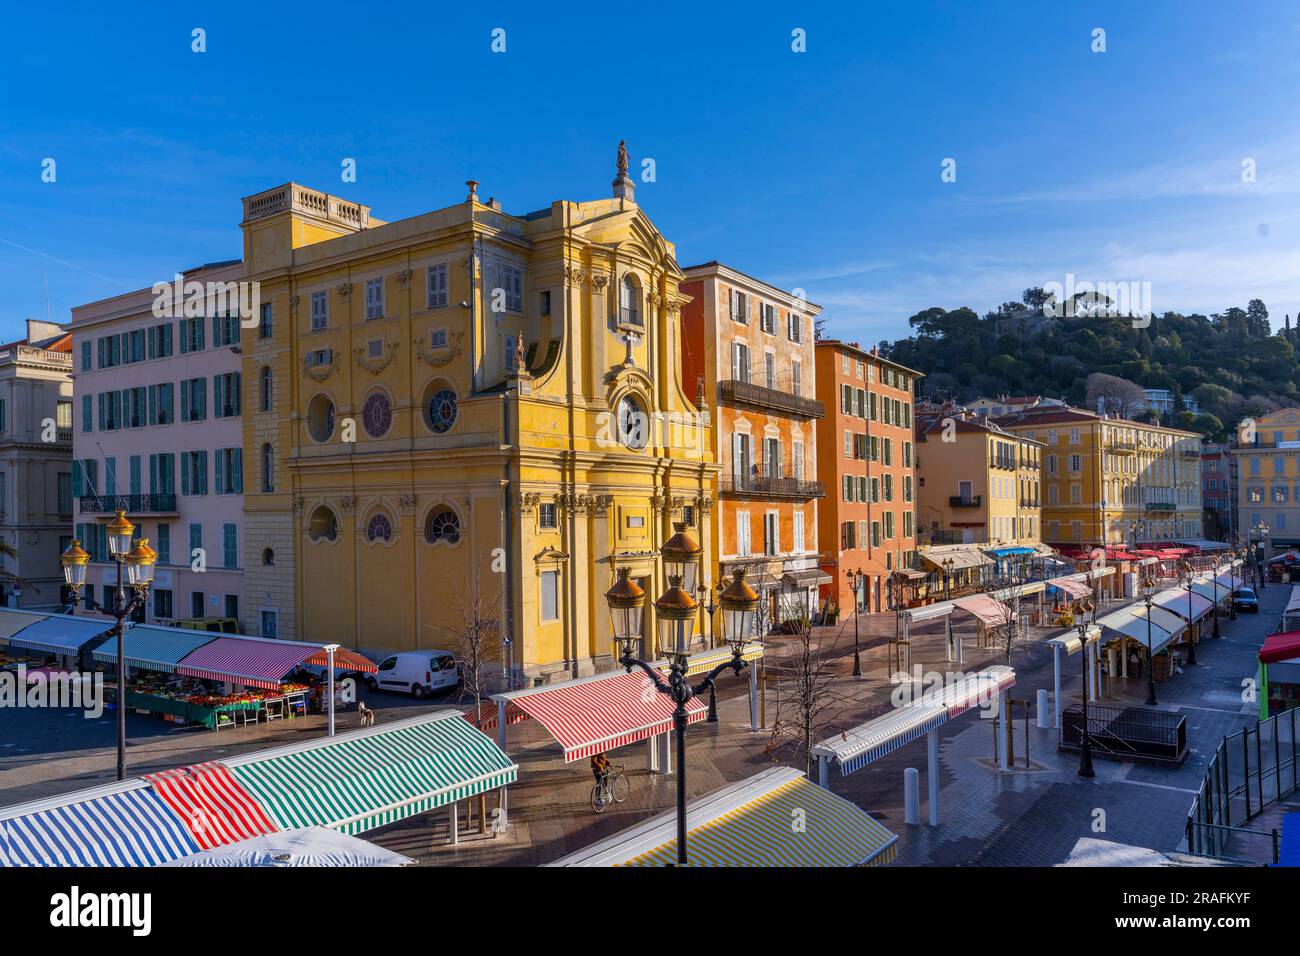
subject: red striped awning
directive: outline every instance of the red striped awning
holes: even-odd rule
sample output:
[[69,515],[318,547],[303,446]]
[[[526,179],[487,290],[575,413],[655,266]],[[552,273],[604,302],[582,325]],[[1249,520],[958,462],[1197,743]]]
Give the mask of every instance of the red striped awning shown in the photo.
[[1071,579],[1067,577],[1048,579],[1047,584],[1058,588],[1064,592],[1073,600],[1090,596],[1093,588],[1086,582]]
[[218,638],[188,654],[175,668],[178,674],[269,689],[278,689],[283,678],[310,657],[320,652],[318,647],[302,644],[255,639],[223,637]]
[[[670,697],[654,689],[648,676],[640,672],[618,673],[520,693],[507,699],[507,724],[530,718],[540,722],[562,746],[567,763],[670,731],[673,726],[674,703]],[[707,715],[706,702],[694,697],[688,705],[688,724],[703,720]],[[496,723],[494,714],[490,723]]]
[[976,594],[954,600],[953,605],[972,614],[986,625],[993,627],[1007,625],[1015,621],[1017,617],[1016,613],[1007,605],[985,594]]
[[[334,653],[334,665],[336,673],[347,672],[376,673],[378,669],[376,664],[359,653],[343,648],[338,648]],[[312,667],[327,667],[329,663],[328,651],[322,650],[305,660],[305,664]]]
[[275,832],[278,828],[252,795],[239,784],[225,766],[219,763],[210,762],[145,775],[145,779],[190,832],[201,849],[209,849]]

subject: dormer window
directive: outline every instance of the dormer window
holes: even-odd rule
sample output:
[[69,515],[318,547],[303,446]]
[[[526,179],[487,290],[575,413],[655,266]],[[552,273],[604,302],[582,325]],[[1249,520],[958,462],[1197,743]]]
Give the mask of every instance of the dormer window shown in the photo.
[[642,326],[642,321],[639,310],[640,298],[640,288],[634,276],[629,274],[624,276],[620,286],[620,306],[619,323],[623,325]]

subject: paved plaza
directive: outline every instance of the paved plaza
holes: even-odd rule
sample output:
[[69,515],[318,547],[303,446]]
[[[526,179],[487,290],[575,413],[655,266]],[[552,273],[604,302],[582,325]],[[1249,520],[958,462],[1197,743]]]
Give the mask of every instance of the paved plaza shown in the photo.
[[[1158,686],[1159,707],[1186,715],[1190,753],[1179,769],[1094,759],[1095,778],[1077,777],[1077,755],[1056,752],[1056,730],[1036,728],[1034,704],[1038,688],[1052,689],[1052,655],[1043,642],[1057,630],[1032,628],[1029,641],[1011,655],[1018,677],[1012,698],[1029,701],[1029,767],[1025,767],[1025,722],[1021,708],[1015,711],[1015,769],[1003,773],[994,767],[992,722],[972,711],[940,728],[941,826],[903,823],[903,770],[912,766],[922,771],[921,820],[927,819],[924,740],[914,741],[848,778],[831,771],[831,789],[866,809],[899,835],[899,865],[1049,865],[1062,862],[1082,836],[1170,851],[1178,849],[1188,808],[1208,761],[1222,737],[1254,722],[1258,706],[1242,702],[1242,679],[1254,675],[1257,649],[1277,619],[1289,587],[1265,589],[1261,614],[1222,620],[1222,639],[1201,641],[1197,664]],[[448,811],[418,816],[367,834],[368,839],[431,865],[536,865],[562,856],[673,806],[676,777],[647,771],[649,743],[640,742],[610,754],[631,775],[631,798],[597,816],[587,803],[592,780],[585,759],[565,765],[560,749],[542,727],[530,721],[509,728],[507,750],[520,766],[519,782],[509,790],[510,825],[506,833],[481,835],[462,810],[460,843],[450,847]],[[5,728],[0,749],[0,803],[8,804],[112,781],[115,731],[111,715],[90,722],[71,712],[18,710],[0,715]],[[791,752],[769,753],[770,732],[750,732],[746,678],[722,677],[718,723],[693,724],[688,732],[688,791],[692,797],[757,773],[775,762],[799,763]],[[134,715],[129,716],[129,773],[133,775],[320,736],[325,726],[320,716],[216,732],[182,728]],[[833,660],[838,703],[833,725],[845,729],[889,709],[891,617],[862,618],[863,677],[851,677],[853,624],[818,631]],[[913,629],[912,663],[928,671],[946,671],[941,624]],[[364,694],[381,723],[447,706],[383,694]],[[967,673],[1004,660],[996,649],[978,648],[971,625],[959,620]],[[1112,681],[1101,702],[1141,705],[1147,689],[1143,679]],[[1078,656],[1066,659],[1065,707],[1079,700]],[[768,725],[777,717],[776,686],[768,684],[766,714]],[[340,730],[356,726],[355,712],[338,715]],[[783,638],[776,638],[768,662],[780,655]]]

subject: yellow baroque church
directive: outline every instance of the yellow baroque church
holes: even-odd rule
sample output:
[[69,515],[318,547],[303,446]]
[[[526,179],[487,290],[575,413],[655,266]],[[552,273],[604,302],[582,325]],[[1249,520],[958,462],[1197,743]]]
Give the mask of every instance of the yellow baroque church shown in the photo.
[[[652,599],[667,587],[658,550],[677,520],[689,522],[703,546],[702,577],[712,579],[711,514],[716,475],[710,419],[695,384],[680,381],[682,280],[674,249],[638,206],[622,145],[611,199],[560,202],[524,215],[507,214],[496,200],[481,201],[473,181],[463,203],[404,220],[381,223],[366,207],[291,182],[243,199],[245,278],[260,283],[260,314],[243,329],[246,602],[268,636],[333,642],[370,652],[457,647],[457,634],[474,618],[498,619],[500,661],[520,683],[542,683],[611,667],[614,652],[604,594],[624,565]],[[653,654],[654,610],[648,606],[644,654]]]

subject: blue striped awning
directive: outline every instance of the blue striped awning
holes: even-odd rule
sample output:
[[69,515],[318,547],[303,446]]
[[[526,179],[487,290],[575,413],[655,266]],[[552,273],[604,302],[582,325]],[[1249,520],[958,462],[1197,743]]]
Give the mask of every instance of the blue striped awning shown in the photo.
[[[177,665],[186,655],[216,639],[219,635],[215,633],[179,628],[139,625],[126,629],[124,636],[125,657],[129,667],[169,673],[175,671]],[[116,665],[117,660],[116,641],[108,640],[92,653],[94,661]]]
[[0,865],[18,867],[90,866],[103,867],[148,866],[161,864],[198,852],[198,848],[180,821],[147,785],[136,781],[123,790],[121,785],[104,788],[107,792],[89,791],[81,801],[59,802],[61,798],[0,810]]
[[1001,557],[1034,554],[1038,554],[1035,548],[1024,546],[1009,546],[999,548],[985,549],[985,553],[997,557]]
[[106,618],[88,618],[69,615],[54,615],[35,622],[13,635],[8,641],[12,647],[59,655],[73,655],[112,626],[113,622]]

